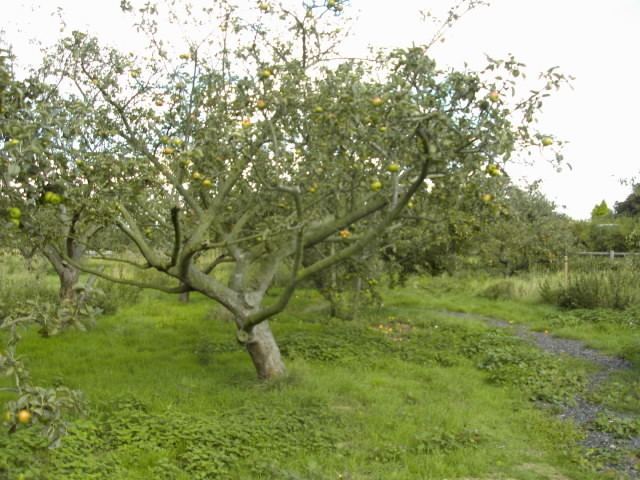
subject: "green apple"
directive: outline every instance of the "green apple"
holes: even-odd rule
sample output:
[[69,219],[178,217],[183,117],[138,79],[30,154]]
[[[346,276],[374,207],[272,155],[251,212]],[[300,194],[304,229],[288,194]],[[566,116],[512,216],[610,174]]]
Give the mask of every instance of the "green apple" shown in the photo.
[[499,176],[503,175],[501,170],[497,165],[493,164],[489,164],[486,169],[486,171],[489,175],[493,177]]
[[550,137],[546,136],[542,138],[541,143],[543,147],[549,146],[553,144],[553,139]]
[[62,197],[58,194],[54,192],[50,191],[46,191],[44,195],[44,202],[49,204],[56,205],[60,204],[62,201]]
[[209,179],[204,179],[202,182],[202,186],[207,189],[211,188],[212,186],[213,185],[211,180]]
[[259,110],[263,110],[267,108],[267,102],[263,99],[258,99],[256,103],[256,105]]
[[19,220],[21,217],[21,211],[19,208],[15,207],[9,207],[7,211],[8,217],[11,219],[15,219]]
[[398,172],[400,169],[400,165],[396,163],[392,163],[387,167],[387,171],[393,173]]
[[499,92],[494,90],[495,91],[490,92],[488,96],[489,100],[494,103],[499,101],[500,97],[500,93]]
[[382,187],[382,183],[378,180],[374,180],[370,185],[371,190],[375,192],[375,191],[379,191]]
[[384,102],[384,100],[380,97],[378,96],[376,96],[371,99],[371,104],[374,106],[381,106]]

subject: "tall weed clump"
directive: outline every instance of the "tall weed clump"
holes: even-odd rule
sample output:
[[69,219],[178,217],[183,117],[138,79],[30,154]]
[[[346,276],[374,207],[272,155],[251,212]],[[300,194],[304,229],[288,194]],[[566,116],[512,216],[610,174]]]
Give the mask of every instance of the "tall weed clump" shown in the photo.
[[625,309],[637,303],[640,299],[640,271],[624,266],[620,268],[611,268],[598,271],[588,271],[573,273],[569,276],[568,281],[553,281],[546,279],[540,283],[540,295],[543,302],[557,305],[561,307],[570,309],[583,308],[589,309],[598,308]]
[[35,260],[29,263],[25,262],[23,258],[10,252],[0,252],[0,319],[5,315],[22,307],[27,299],[44,303],[53,303],[58,301],[58,295],[57,278],[48,275],[47,265]]

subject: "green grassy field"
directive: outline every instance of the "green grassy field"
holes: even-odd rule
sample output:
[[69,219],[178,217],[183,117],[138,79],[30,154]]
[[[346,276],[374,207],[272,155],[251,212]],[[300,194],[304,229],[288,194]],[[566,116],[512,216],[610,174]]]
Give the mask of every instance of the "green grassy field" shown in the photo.
[[[474,312],[549,329],[553,333],[586,339],[595,346],[638,359],[639,329],[605,316],[605,323],[559,324],[566,315],[551,307],[522,300],[488,300],[444,281],[419,279],[401,289],[386,291],[382,309],[363,312],[361,320],[346,322],[328,318],[321,298],[311,290],[300,290],[290,308],[271,323],[288,365],[289,377],[272,383],[259,383],[248,356],[235,342],[234,327],[213,303],[195,294],[190,304],[180,304],[176,298],[146,291],[135,302],[101,318],[90,332],[70,331],[45,339],[30,330],[19,347],[38,385],[63,384],[83,391],[87,401],[87,413],[73,419],[61,447],[49,450],[36,428],[20,429],[14,434],[0,433],[0,478],[15,479],[402,479],[583,479],[610,478],[577,445],[582,432],[554,416],[554,409],[535,406],[541,401],[552,407],[584,391],[588,365],[542,353],[506,332],[469,319],[459,319],[443,314],[442,310]],[[603,388],[602,395],[632,410],[636,375]],[[626,389],[629,399],[621,401],[616,389]]]

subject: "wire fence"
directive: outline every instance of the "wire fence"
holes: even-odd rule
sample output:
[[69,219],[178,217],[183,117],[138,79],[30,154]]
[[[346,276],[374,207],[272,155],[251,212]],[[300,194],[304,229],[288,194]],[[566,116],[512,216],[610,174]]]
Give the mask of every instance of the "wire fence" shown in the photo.
[[599,272],[626,269],[636,269],[640,268],[640,252],[618,252],[612,250],[608,251],[591,251],[568,252],[563,255],[562,270],[566,282],[572,272],[581,273]]

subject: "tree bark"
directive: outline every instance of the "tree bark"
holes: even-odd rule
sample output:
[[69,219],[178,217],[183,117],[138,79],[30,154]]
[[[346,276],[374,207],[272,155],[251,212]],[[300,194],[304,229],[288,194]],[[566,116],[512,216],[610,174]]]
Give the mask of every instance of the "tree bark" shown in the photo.
[[[75,301],[76,292],[74,288],[79,279],[80,271],[63,260],[56,250],[52,247],[48,245],[42,250],[44,255],[52,265],[58,275],[60,284],[59,291],[59,297],[62,302],[66,300]],[[81,257],[81,252],[78,252],[77,258]]]
[[251,357],[259,379],[266,380],[277,378],[286,374],[286,369],[280,353],[279,348],[271,331],[268,321],[264,321],[254,327],[246,344],[246,348]]
[[58,274],[60,282],[59,297],[61,301],[76,301],[76,292],[75,287],[79,279],[80,271],[68,265],[58,270]]

